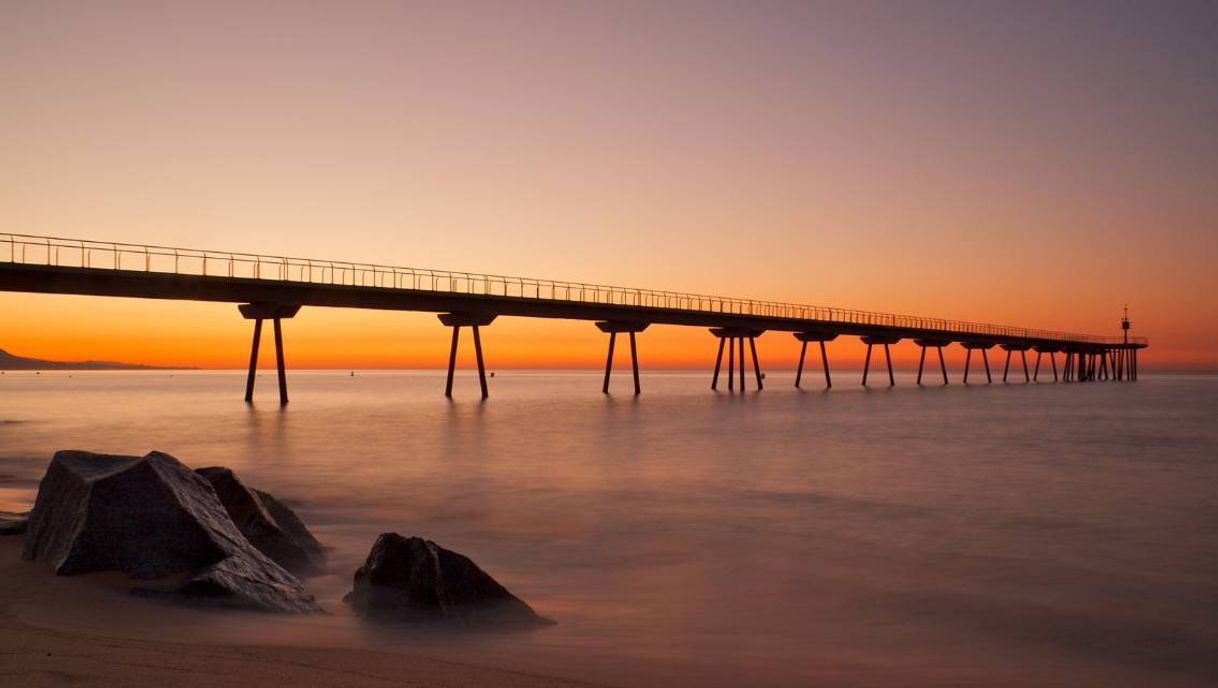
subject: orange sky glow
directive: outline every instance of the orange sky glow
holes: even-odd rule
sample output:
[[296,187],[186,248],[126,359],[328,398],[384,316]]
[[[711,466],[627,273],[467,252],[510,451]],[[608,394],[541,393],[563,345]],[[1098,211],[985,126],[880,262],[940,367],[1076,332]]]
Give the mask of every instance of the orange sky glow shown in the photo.
[[[1136,334],[1151,337],[1146,369],[1218,367],[1218,100],[1215,26],[1191,15],[1192,7],[954,3],[474,3],[67,3],[49,1],[0,7],[0,231],[508,274],[765,299],[1112,335],[1128,302]],[[96,359],[210,368],[244,367],[251,329],[232,305],[0,293],[0,347],[14,354],[62,360]],[[443,367],[450,336],[432,314],[307,308],[285,325],[287,360],[295,368]],[[589,323],[501,318],[483,334],[490,368],[601,367],[607,338]],[[705,330],[654,326],[639,337],[644,368],[710,368],[716,342]],[[770,332],[757,341],[766,367],[791,367],[800,349],[790,334]],[[835,364],[861,364],[863,345],[846,338],[829,346]],[[916,364],[917,349],[906,341],[895,348],[898,366]]]

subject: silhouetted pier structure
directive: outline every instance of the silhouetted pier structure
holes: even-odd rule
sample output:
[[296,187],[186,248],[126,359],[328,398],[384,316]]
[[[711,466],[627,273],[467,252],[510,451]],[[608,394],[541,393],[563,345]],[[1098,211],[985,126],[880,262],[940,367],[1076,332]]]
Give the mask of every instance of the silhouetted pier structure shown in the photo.
[[[1139,350],[1149,345],[1145,338],[1129,338],[1127,312],[1120,338],[866,311],[549,280],[334,261],[208,251],[0,233],[0,290],[7,291],[237,303],[244,318],[255,320],[246,397],[251,401],[263,320],[274,322],[280,401],[288,402],[281,321],[292,318],[303,306],[434,312],[453,331],[445,393],[451,397],[461,327],[472,329],[482,397],[489,396],[480,331],[500,316],[589,320],[610,337],[603,389],[608,394],[617,334],[629,335],[635,394],[641,392],[636,336],[652,324],[706,327],[719,342],[711,388],[717,391],[724,350],[728,353],[728,390],[745,389],[745,339],[749,346],[757,389],[765,386],[755,339],[768,331],[792,333],[802,344],[794,386],[801,384],[808,342],[818,343],[827,388],[832,386],[826,343],[843,336],[858,336],[868,347],[861,381],[867,385],[874,346],[883,347],[889,385],[895,385],[890,347],[907,338],[922,348],[917,381],[921,385],[927,348],[937,349],[944,385],[949,383],[942,349],[956,343],[967,349],[963,382],[968,383],[973,350],[980,350],[988,384],[992,380],[987,351],[997,346],[1007,352],[1002,381],[1007,382],[1012,352],[1020,353],[1025,382],[1038,382],[1042,355],[1049,354],[1055,381],[1059,380],[1056,354],[1064,355],[1061,381],[1137,380]],[[1036,373],[1029,374],[1026,353],[1036,351]]]

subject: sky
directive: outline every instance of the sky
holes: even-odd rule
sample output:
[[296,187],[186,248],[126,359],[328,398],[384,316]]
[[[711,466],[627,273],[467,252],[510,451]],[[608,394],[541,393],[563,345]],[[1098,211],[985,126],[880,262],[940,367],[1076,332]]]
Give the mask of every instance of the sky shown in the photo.
[[[1136,334],[1151,338],[1143,368],[1218,368],[1218,4],[1211,2],[527,2],[8,2],[0,9],[0,231],[517,275],[747,297],[1114,335],[1127,302]],[[0,348],[26,356],[214,367],[245,366],[251,329],[232,305],[0,293]],[[306,308],[284,328],[291,367],[441,367],[450,335],[432,315]],[[483,333],[490,367],[590,367],[602,365],[606,338],[589,323],[502,318]],[[639,337],[643,367],[710,367],[716,341],[703,330],[655,326]],[[799,346],[788,334],[770,332],[757,341],[765,365],[790,366]],[[857,340],[832,343],[831,356],[848,364],[862,359]],[[917,359],[908,341],[894,350],[901,366]]]

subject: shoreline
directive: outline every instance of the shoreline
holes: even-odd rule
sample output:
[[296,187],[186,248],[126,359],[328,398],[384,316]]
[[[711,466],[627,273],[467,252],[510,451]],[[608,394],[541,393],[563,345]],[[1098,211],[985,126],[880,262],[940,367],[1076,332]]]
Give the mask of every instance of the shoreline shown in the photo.
[[48,605],[84,611],[98,619],[118,618],[125,622],[148,621],[150,629],[165,612],[206,621],[207,611],[159,604],[113,593],[129,583],[121,576],[98,574],[58,578],[43,564],[21,560],[22,536],[0,536],[0,648],[0,678],[25,686],[58,686],[77,683],[157,688],[171,684],[179,688],[224,686],[317,685],[357,688],[392,685],[509,688],[532,686],[544,688],[604,688],[608,686],[505,669],[451,661],[405,652],[336,647],[265,644],[216,644],[206,641],[166,641],[132,637],[120,631],[110,635],[83,631],[45,620],[43,612],[56,613]]

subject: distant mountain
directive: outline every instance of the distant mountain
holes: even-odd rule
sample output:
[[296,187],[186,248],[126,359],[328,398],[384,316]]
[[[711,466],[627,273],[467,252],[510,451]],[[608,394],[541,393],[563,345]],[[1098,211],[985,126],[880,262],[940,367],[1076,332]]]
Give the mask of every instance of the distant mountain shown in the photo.
[[146,365],[101,361],[64,362],[43,360],[16,356],[0,348],[0,370],[133,370],[144,369],[151,370],[160,368]]

